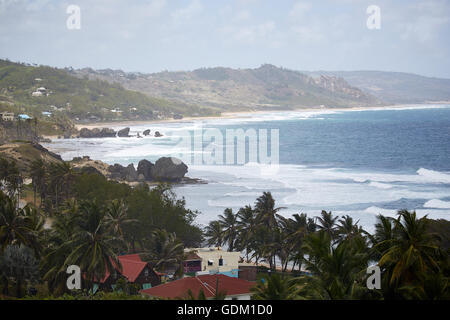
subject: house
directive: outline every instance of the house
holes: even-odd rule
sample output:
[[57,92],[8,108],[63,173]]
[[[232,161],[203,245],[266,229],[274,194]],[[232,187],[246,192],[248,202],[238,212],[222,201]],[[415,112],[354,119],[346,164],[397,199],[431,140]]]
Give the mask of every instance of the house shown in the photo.
[[43,111],[45,112],[42,112],[42,115],[47,117],[51,117],[52,115],[52,113],[47,111]]
[[188,275],[195,275],[196,272],[198,272],[202,271],[202,258],[198,256],[195,252],[188,252],[185,258],[183,263],[184,273]]
[[148,262],[143,262],[138,254],[130,254],[128,255],[117,256],[123,269],[121,270],[116,266],[114,272],[107,271],[103,279],[100,280],[96,285],[106,291],[113,290],[117,279],[124,278],[130,283],[139,284],[144,289],[159,285],[161,282],[161,274],[155,272]]
[[10,112],[2,112],[1,114],[0,112],[0,116],[3,121],[13,121],[14,119],[14,113]]
[[[196,248],[192,249],[185,249],[185,252],[189,253],[190,252],[195,253],[201,260],[201,271],[196,271],[196,275],[203,274],[223,274],[232,277],[238,277],[238,273],[240,256],[240,252],[230,252],[221,250],[221,248]],[[184,261],[189,262],[185,267],[192,268],[191,266],[196,264],[192,261]]]
[[193,277],[188,277],[140,291],[143,294],[153,297],[170,299],[187,298],[189,289],[195,297],[198,297],[200,291],[203,291],[207,299],[213,299],[216,294],[216,289],[219,293],[224,292],[226,295],[226,300],[250,300],[252,294],[250,289],[256,284],[245,280],[220,274],[214,275],[201,275]]
[[252,263],[240,263],[239,266],[239,279],[244,279],[248,281],[256,281],[257,279],[258,266]]
[[33,118],[26,114],[19,114],[18,117],[19,120],[29,120]]
[[36,92],[32,92],[32,96],[34,97],[38,97],[43,95],[43,93],[38,91],[34,91]]

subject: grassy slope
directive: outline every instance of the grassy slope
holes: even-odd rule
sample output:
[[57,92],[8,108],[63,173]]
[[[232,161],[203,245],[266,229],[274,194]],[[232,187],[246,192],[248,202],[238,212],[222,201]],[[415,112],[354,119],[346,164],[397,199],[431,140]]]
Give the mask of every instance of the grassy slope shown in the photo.
[[119,83],[126,88],[161,97],[174,101],[185,101],[198,105],[206,105],[223,110],[264,109],[287,109],[325,105],[331,107],[361,106],[374,105],[380,103],[374,97],[350,86],[340,79],[329,79],[329,84],[334,85],[336,90],[332,90],[324,84],[317,83],[310,77],[299,72],[280,68],[270,65],[264,65],[259,68],[252,69],[209,68],[195,70],[191,72],[163,72],[152,74],[131,74],[120,71],[83,69],[75,72],[79,77],[88,76],[92,79],[100,79],[115,83]]
[[450,79],[444,79],[427,77],[414,74],[395,72],[371,71],[318,71],[309,73],[316,76],[320,74],[324,74],[338,76],[343,78],[352,85],[357,87],[389,103],[425,103],[431,101],[446,101],[450,100]]
[[[67,111],[63,111],[68,117],[73,119],[77,117],[81,119],[94,115],[106,120],[114,120],[118,115],[104,110],[104,108],[109,110],[118,106],[123,112],[120,119],[152,119],[156,117],[156,112],[168,118],[172,112],[187,115],[198,112],[210,115],[212,111],[180,103],[175,103],[163,99],[153,98],[138,92],[127,90],[117,84],[111,84],[103,81],[82,79],[72,76],[65,70],[42,66],[36,67],[0,60],[0,111],[9,110],[16,112],[26,112],[36,116],[40,115],[42,111],[48,111],[51,105],[58,107],[69,107]],[[30,94],[39,87],[44,87],[52,92],[49,96],[34,97]],[[135,113],[130,112],[130,107],[135,107],[139,110]],[[39,77],[43,81],[35,81]]]

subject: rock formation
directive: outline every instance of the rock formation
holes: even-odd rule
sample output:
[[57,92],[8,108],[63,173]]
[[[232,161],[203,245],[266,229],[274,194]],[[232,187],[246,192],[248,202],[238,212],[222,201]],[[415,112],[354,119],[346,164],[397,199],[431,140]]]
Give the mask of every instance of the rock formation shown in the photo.
[[129,132],[130,132],[130,128],[128,127],[126,128],[125,128],[121,130],[119,130],[117,134],[119,138],[120,137],[130,137]]
[[[152,172],[151,172],[154,165],[153,163],[145,159],[140,161],[137,168],[138,180],[142,181],[152,181],[153,179]],[[142,178],[138,178],[141,176],[142,174]]]
[[155,180],[162,181],[180,181],[184,177],[188,170],[187,165],[183,163],[180,159],[172,157],[162,157],[156,161],[155,165],[151,169],[152,176]]

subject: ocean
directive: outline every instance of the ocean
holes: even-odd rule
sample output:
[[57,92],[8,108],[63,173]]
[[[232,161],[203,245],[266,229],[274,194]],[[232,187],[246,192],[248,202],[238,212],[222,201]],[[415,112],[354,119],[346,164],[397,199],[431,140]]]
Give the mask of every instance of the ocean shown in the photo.
[[[176,156],[188,162],[189,169],[187,177],[204,179],[208,184],[181,185],[174,189],[179,197],[184,197],[188,208],[199,211],[197,222],[203,225],[214,219],[227,207],[237,211],[240,207],[253,204],[264,191],[271,191],[278,207],[284,207],[279,213],[287,217],[294,213],[306,213],[310,216],[318,215],[323,210],[331,211],[337,215],[350,215],[368,231],[372,231],[377,213],[394,217],[398,209],[416,210],[418,216],[427,216],[434,219],[450,219],[450,105],[411,105],[400,108],[389,107],[366,110],[336,110],[292,111],[242,114],[235,118],[213,119],[148,124],[132,126],[130,134],[142,133],[145,129],[162,132],[163,137],[82,139],[56,140],[44,146],[58,153],[66,160],[85,155],[112,164],[117,163],[125,165],[133,162],[136,167],[141,158],[155,162],[161,156]],[[275,138],[270,133],[276,130],[278,137],[278,166],[275,171],[266,172],[249,156],[250,139],[246,146],[244,163],[229,165],[204,161],[206,155],[211,159],[211,149],[222,150],[220,141],[204,137],[212,132],[226,137],[226,132],[231,129],[254,130],[257,134],[267,130],[269,147]],[[202,148],[194,148],[195,144],[181,143],[203,137]],[[218,160],[221,152],[213,154]]]

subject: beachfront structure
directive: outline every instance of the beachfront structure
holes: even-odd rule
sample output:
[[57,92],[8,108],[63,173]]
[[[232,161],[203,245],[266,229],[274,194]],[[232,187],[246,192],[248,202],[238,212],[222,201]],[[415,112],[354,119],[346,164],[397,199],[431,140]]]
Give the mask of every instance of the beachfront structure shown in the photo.
[[189,297],[189,290],[194,297],[198,297],[202,290],[207,300],[208,299],[213,299],[217,293],[225,293],[225,300],[251,300],[251,289],[256,283],[220,274],[215,275],[201,275],[193,277],[188,277],[156,286],[149,289],[146,289],[139,291],[143,294],[158,298],[172,299]]
[[184,261],[184,267],[185,273],[198,275],[207,274],[223,274],[232,277],[238,277],[239,271],[240,252],[232,252],[224,251],[220,248],[194,248],[192,249],[185,249],[186,257],[187,260]]
[[4,112],[0,113],[0,118],[4,121],[13,121],[14,119],[14,113],[10,112]]

